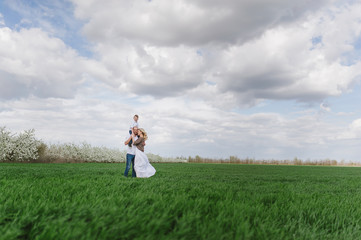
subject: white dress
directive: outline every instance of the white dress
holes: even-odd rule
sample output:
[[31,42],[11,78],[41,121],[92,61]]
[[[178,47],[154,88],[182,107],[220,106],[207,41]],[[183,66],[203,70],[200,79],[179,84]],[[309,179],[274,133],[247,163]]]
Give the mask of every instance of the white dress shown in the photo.
[[148,158],[145,153],[136,148],[135,159],[134,168],[136,173],[136,177],[141,178],[146,178],[150,177],[154,175],[156,171],[154,167],[150,164]]

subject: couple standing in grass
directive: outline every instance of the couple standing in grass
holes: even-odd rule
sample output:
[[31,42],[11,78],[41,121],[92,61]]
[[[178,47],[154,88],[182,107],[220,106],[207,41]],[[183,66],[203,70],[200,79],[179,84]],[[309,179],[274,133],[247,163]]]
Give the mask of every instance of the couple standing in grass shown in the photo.
[[145,141],[148,139],[147,134],[144,129],[138,127],[138,121],[139,117],[137,114],[133,117],[134,121],[131,125],[129,131],[129,135],[124,143],[127,147],[126,162],[126,168],[124,174],[127,178],[131,165],[132,165],[132,177],[146,178],[150,177],[154,175],[156,171],[154,167],[150,164],[147,156],[144,152]]

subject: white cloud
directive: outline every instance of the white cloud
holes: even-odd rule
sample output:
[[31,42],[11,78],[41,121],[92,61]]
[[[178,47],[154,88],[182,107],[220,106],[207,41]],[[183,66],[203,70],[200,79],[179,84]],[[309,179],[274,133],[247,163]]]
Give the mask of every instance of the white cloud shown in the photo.
[[337,139],[346,139],[344,140],[353,139],[361,139],[361,118],[360,118],[353,120],[349,125],[346,132],[344,132],[340,135],[339,135]]
[[[104,74],[97,75],[98,78],[125,92],[156,97],[187,96],[197,99],[202,99],[218,107],[236,107],[251,106],[260,102],[264,99],[288,99],[309,102],[320,101],[329,96],[338,96],[347,91],[356,81],[361,72],[360,61],[353,59],[351,65],[345,57],[353,49],[352,44],[360,34],[359,17],[360,4],[349,5],[345,4],[340,8],[321,8],[329,5],[333,1],[320,1],[316,7],[312,1],[290,3],[289,1],[260,2],[248,1],[229,1],[220,3],[216,1],[139,1],[128,3],[109,1],[105,4],[89,1],[74,0],[76,16],[88,21],[83,30],[85,35],[94,43],[94,49]],[[211,15],[217,10],[217,14]]]
[[179,95],[189,88],[193,88],[199,84],[202,80],[201,76],[204,66],[203,58],[196,53],[196,50],[180,46],[175,48],[155,47],[139,44],[136,42],[123,41],[115,46],[104,44],[98,44],[96,50],[99,55],[99,60],[106,71],[104,75],[98,75],[100,79],[106,82],[110,85],[123,91],[142,95],[144,94],[159,97]]
[[353,121],[350,125],[350,129],[353,133],[354,132],[360,136],[361,136],[361,119],[357,119]]
[[5,26],[5,22],[2,14],[0,12],[0,27],[1,27]]
[[130,104],[119,98],[103,98],[110,94],[106,86],[97,83],[87,82],[88,87],[79,91],[74,99],[63,99],[49,98],[44,105],[42,98],[32,97],[24,100],[10,100],[0,104],[0,116],[2,123],[16,131],[21,131],[28,128],[35,128],[39,137],[47,141],[56,142],[74,141],[79,142],[86,140],[93,144],[123,148],[123,142],[133,114],[140,114],[139,124],[148,131],[149,137],[147,145],[147,151],[171,156],[182,156],[195,155],[224,157],[235,155],[242,157],[246,154],[254,154],[248,157],[270,158],[278,156],[269,154],[279,148],[278,157],[292,158],[291,151],[298,151],[305,155],[296,155],[300,157],[309,154],[313,145],[324,146],[343,132],[342,128],[319,120],[317,113],[311,113],[292,119],[288,119],[279,114],[273,113],[260,113],[248,115],[231,112],[212,107],[201,101],[188,101],[180,97],[176,98],[151,99],[139,99]]
[[25,1],[17,0],[13,0],[9,1],[5,1],[4,5],[13,11],[17,13],[18,16],[22,16],[20,22],[16,24],[16,29],[27,28],[41,28],[45,32],[53,36],[60,37],[64,37],[68,34],[74,34],[73,29],[78,27],[78,23],[74,21],[71,17],[72,6],[68,1],[58,0]]
[[3,26],[0,30],[0,82],[2,86],[0,90],[0,98],[7,99],[17,97],[26,97],[30,95],[34,95],[45,98],[50,97],[57,97],[68,98],[73,96],[79,86],[83,81],[86,73],[91,70],[86,66],[92,62],[78,56],[77,52],[64,44],[64,42],[57,38],[51,37],[40,29],[23,29],[15,31]]
[[321,111],[325,112],[330,113],[332,112],[330,106],[326,103],[321,103],[320,106]]
[[169,45],[175,46],[180,45],[202,45],[214,42],[229,42],[246,41],[258,36],[268,28],[278,24],[295,20],[307,13],[313,11],[331,1],[312,1],[292,2],[284,0],[272,1],[245,1],[229,0],[225,1],[185,0],[179,1],[173,0],[139,1],[128,2],[113,0],[109,0],[105,3],[83,0],[72,0],[76,7],[75,13],[77,17],[89,21],[84,28],[84,33],[90,38],[99,42],[105,42],[114,44],[124,38],[144,41],[151,44],[160,46]]
[[[295,22],[298,24],[279,27],[268,30],[259,38],[241,45],[235,45],[221,52],[219,56],[218,66],[213,69],[210,80],[216,83],[218,87],[212,87],[223,93],[231,94],[239,98],[241,102],[257,99],[295,99],[301,101],[319,101],[328,96],[337,96],[347,91],[358,79],[361,74],[361,61],[355,62],[351,65],[343,65],[343,55],[352,49],[350,42],[355,41],[356,37],[361,34],[360,27],[351,23],[355,22],[360,17],[355,13],[361,10],[361,5],[357,5],[351,10],[347,8],[331,16],[323,11],[305,21]],[[316,36],[321,36],[322,44],[313,45],[312,40]],[[343,19],[348,16],[347,22],[342,21],[338,22],[339,19]],[[338,32],[333,29],[338,29]]]
[[357,135],[350,135],[358,129],[358,121],[351,123],[350,128],[345,123],[341,126],[339,122],[331,123],[314,111],[309,111],[302,114],[297,113],[292,118],[276,113],[264,113],[244,114],[232,112],[213,107],[205,102],[198,100],[189,101],[181,97],[154,99],[147,97],[136,98],[131,100],[126,96],[122,97],[118,95],[105,85],[88,79],[72,99],[48,98],[45,103],[43,99],[36,97],[30,97],[25,100],[9,100],[0,102],[0,113],[1,125],[5,125],[13,131],[21,131],[35,127],[37,136],[47,142],[78,142],[86,141],[94,145],[113,147],[124,149],[123,143],[133,114],[139,114],[140,118],[139,122],[141,127],[145,128],[149,135],[146,151],[166,156],[184,156],[227,157],[231,155],[242,157],[253,157],[259,159],[291,159],[296,156],[303,159],[312,158],[352,159],[360,151],[350,150],[348,145],[343,144],[344,140]]

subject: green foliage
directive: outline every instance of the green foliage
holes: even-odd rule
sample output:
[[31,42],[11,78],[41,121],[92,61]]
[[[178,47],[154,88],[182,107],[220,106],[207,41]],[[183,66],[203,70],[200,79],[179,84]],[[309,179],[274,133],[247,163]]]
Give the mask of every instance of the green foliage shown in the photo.
[[361,197],[361,173],[359,168],[335,167],[278,166],[227,164],[153,164],[158,171],[154,177],[147,179],[126,178],[122,176],[125,164],[90,163],[84,164],[29,164],[1,163],[0,168],[0,239],[196,239],[358,239],[361,234],[361,209],[359,205]]

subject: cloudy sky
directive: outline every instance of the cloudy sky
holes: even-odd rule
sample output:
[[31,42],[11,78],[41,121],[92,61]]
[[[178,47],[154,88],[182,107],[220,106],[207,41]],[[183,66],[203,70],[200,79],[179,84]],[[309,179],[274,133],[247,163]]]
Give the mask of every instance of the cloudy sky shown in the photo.
[[163,156],[196,156],[223,158],[233,156],[261,159],[331,159],[351,161],[361,161],[361,36],[361,0],[321,0],[317,1],[261,0],[106,0],[0,0],[0,125],[14,132],[35,128],[37,137],[48,143],[79,142],[85,141],[93,145],[124,149],[123,143],[134,114],[140,115],[139,123],[149,134],[146,151]]

